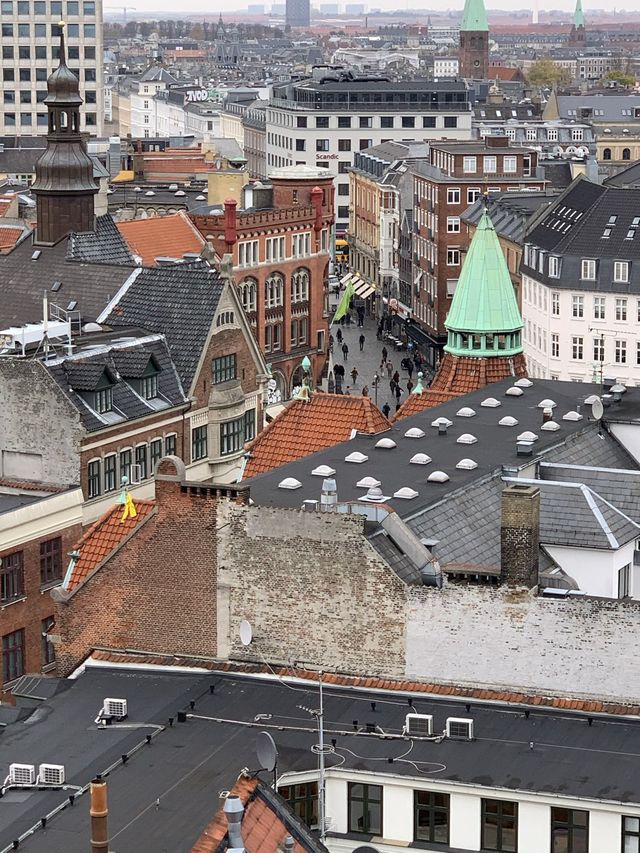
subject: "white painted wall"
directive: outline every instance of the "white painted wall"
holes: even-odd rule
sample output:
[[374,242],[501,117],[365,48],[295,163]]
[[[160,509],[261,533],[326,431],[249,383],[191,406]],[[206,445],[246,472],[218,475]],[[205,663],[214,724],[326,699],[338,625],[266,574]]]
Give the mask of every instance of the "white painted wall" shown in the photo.
[[413,796],[407,796],[407,791],[405,787],[391,784],[385,785],[383,792],[383,826],[384,838],[390,842],[397,841],[405,845],[413,840]]
[[529,802],[518,806],[518,847],[519,853],[550,853],[550,811],[549,806],[541,802]]
[[[83,495],[79,487],[57,494],[46,494],[38,501],[16,509],[0,514],[0,551],[12,548],[36,538],[53,535],[71,526],[83,523],[82,509]],[[6,493],[14,493],[9,489],[2,489]]]
[[640,464],[640,423],[612,423],[608,424],[611,433],[625,448],[636,461]]
[[589,837],[589,849],[601,853],[620,853],[621,847],[621,819],[620,814],[604,811],[592,810],[590,814]]
[[[589,595],[618,598],[618,570],[629,563],[633,564],[633,558],[635,547],[635,539],[614,551],[599,550],[588,548],[575,548],[551,545],[546,542],[542,543],[551,556],[565,572],[575,579],[579,586],[580,590]],[[636,597],[633,586],[631,592],[632,597]]]
[[450,846],[473,850],[480,850],[481,830],[480,824],[481,806],[481,797],[476,793],[457,793],[451,794],[450,805]]

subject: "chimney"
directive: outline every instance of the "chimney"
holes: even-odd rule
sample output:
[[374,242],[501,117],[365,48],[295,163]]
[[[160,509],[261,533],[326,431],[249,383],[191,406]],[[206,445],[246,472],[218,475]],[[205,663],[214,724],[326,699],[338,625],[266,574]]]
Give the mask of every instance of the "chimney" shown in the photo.
[[233,247],[237,240],[237,213],[236,215],[237,202],[234,198],[230,197],[224,200],[225,241],[228,253],[232,251]]
[[104,779],[99,775],[90,783],[90,807],[91,829],[91,853],[108,853],[108,834],[107,817],[108,813],[107,798],[107,785]]
[[319,186],[315,186],[311,191],[311,203],[314,210],[314,231],[319,232],[322,228],[322,211],[323,191]]
[[244,851],[244,843],[242,835],[241,826],[244,813],[244,808],[240,799],[237,795],[229,794],[226,799],[223,810],[227,818],[229,845],[229,851],[233,850]]
[[337,490],[336,479],[328,478],[323,480],[320,503],[321,505],[321,511],[325,512],[334,511],[336,508],[338,500],[337,495]]
[[543,424],[552,420],[553,416],[553,409],[550,407],[544,407],[542,414],[542,422]]
[[501,535],[501,569],[500,574],[501,582],[513,586],[524,586],[530,589],[538,585],[539,557],[540,502],[540,492],[538,487],[521,484],[510,484],[505,487],[502,494]]

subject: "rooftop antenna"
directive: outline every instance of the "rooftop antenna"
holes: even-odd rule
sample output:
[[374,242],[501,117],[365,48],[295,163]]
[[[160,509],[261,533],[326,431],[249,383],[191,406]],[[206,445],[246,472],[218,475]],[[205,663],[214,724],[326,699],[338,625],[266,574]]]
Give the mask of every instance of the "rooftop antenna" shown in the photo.
[[269,772],[273,772],[273,788],[276,789],[277,783],[277,767],[278,751],[273,738],[268,732],[260,732],[256,739],[256,754],[260,765],[260,769]]
[[323,691],[323,674],[321,670],[319,673],[319,709],[314,709],[304,706],[297,706],[316,717],[318,726],[318,743],[311,748],[312,752],[318,755],[318,767],[319,775],[318,790],[320,833],[320,840],[323,844],[326,839],[326,814],[325,763],[325,752],[331,752],[332,748],[325,750],[324,737],[324,714]]

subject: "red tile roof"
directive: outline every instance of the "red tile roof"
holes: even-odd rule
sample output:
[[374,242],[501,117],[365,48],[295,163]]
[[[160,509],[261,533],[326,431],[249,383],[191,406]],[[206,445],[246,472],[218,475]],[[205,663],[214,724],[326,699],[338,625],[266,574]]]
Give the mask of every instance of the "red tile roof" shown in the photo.
[[134,254],[140,256],[144,265],[154,266],[158,257],[180,258],[186,253],[200,253],[205,245],[205,240],[183,211],[169,216],[119,222],[117,227]]
[[55,485],[29,481],[5,479],[0,479],[0,487],[26,491],[38,491],[55,494],[61,493],[67,491],[70,487],[63,485]]
[[70,577],[65,587],[69,592],[73,592],[82,583],[104,562],[112,556],[136,528],[148,517],[155,507],[155,502],[143,500],[135,500],[134,504],[137,511],[137,516],[122,521],[123,509],[122,505],[116,505],[110,508],[99,520],[94,523],[73,548],[79,555],[73,566]]
[[[456,696],[481,701],[502,702],[508,704],[541,706],[607,714],[640,716],[640,704],[626,704],[574,697],[570,698],[548,693],[520,692],[429,682],[410,681],[395,678],[361,677],[325,672],[323,678],[324,683],[348,687],[364,687],[376,690],[386,690],[437,696]],[[89,657],[99,661],[125,664],[191,667],[217,672],[264,673],[282,677],[305,679],[317,683],[317,672],[287,667],[248,663],[219,663],[206,659],[183,658],[173,655],[157,655],[125,651],[117,652],[95,649]]]
[[[23,227],[0,227],[0,252],[4,253],[10,251],[15,245],[19,238],[23,235],[24,231]],[[3,214],[0,208],[0,216]]]
[[247,463],[243,478],[247,479],[322,450],[349,438],[352,430],[373,435],[390,429],[390,423],[368,397],[327,394],[316,392],[309,401],[295,400],[267,426],[249,446],[251,457]]
[[511,67],[494,65],[490,65],[487,76],[489,80],[512,81],[518,81],[524,79],[521,69],[515,67]]
[[453,393],[434,391],[430,389],[425,389],[419,394],[411,393],[391,420],[395,421],[420,413],[426,409],[434,407],[446,402],[458,396]]

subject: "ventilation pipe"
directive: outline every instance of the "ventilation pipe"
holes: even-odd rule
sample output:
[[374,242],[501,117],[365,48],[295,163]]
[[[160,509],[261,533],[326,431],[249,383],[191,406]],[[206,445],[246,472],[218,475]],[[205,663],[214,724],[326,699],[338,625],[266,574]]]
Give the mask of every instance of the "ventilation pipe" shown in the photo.
[[441,436],[445,436],[447,435],[448,425],[442,422],[438,424],[438,435]]
[[241,826],[244,813],[244,808],[240,798],[236,795],[229,794],[226,799],[223,810],[227,818],[229,845],[229,850],[244,851],[244,843],[241,830]]
[[284,842],[284,847],[285,853],[293,853],[295,845],[294,839],[291,835],[287,835]]
[[322,512],[335,511],[338,501],[336,479],[328,478],[323,480],[320,503]]
[[108,853],[108,826],[107,785],[104,779],[99,774],[90,784],[90,807],[91,829],[91,853]]
[[542,422],[543,424],[552,420],[553,416],[553,409],[550,407],[544,407],[542,414]]

